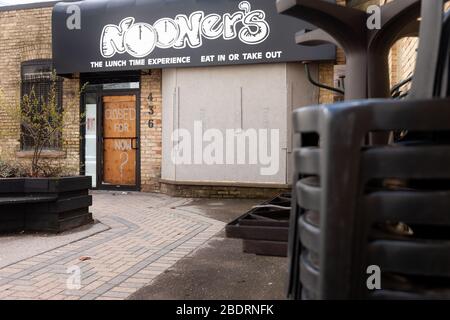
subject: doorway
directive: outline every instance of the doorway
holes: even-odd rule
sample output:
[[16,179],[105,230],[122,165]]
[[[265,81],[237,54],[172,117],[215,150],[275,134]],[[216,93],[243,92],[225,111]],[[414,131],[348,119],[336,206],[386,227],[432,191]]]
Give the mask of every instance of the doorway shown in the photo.
[[103,122],[103,129],[102,148],[103,154],[102,177],[101,182],[103,187],[108,186],[136,188],[137,174],[137,152],[138,148],[137,115],[137,96],[134,94],[119,94],[113,95],[110,94],[102,96]]
[[84,115],[85,122],[82,127],[81,160],[82,173],[92,177],[92,182],[94,189],[109,190],[140,191],[140,185],[140,119],[139,115],[140,105],[140,85],[139,81],[108,83],[97,83],[86,82],[81,101],[82,105],[81,111]]
[[136,95],[126,95],[119,94],[115,95],[106,95],[102,96],[103,121],[103,132],[102,147],[103,155],[102,186],[129,187],[136,188],[137,165],[136,160],[136,156],[138,148],[137,123],[137,99]]

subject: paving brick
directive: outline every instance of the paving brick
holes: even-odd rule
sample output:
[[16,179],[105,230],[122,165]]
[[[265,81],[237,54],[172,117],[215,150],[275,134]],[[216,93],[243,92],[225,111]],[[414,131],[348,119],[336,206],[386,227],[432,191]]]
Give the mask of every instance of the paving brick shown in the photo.
[[125,292],[120,292],[112,290],[102,295],[102,297],[103,297],[122,298],[123,299],[127,298],[130,294],[131,293]]
[[136,288],[132,288],[124,286],[120,285],[122,286],[116,287],[111,291],[114,292],[121,292],[130,294],[136,292]]
[[[128,196],[114,196],[110,193],[94,193],[94,204],[92,210],[96,218],[112,228],[107,231],[25,260],[0,270],[0,299],[58,299],[109,300],[124,299],[142,287],[148,284],[178,261],[200,246],[224,227],[223,223],[191,213],[182,212],[172,208],[187,201],[166,196],[134,193]],[[74,274],[67,274],[67,268],[73,265],[79,266],[81,270],[81,290],[69,290],[67,282],[74,284]],[[92,260],[79,261],[79,256],[89,256]],[[134,203],[131,211],[129,203]]]

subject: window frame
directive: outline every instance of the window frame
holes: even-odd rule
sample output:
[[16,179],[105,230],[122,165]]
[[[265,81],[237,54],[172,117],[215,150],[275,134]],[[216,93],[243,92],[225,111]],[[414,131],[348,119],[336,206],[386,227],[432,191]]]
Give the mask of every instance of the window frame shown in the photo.
[[[39,82],[39,79],[42,79],[42,84],[45,84],[45,78],[46,72],[36,72],[33,77],[27,78],[25,70],[27,67],[36,68],[42,67],[40,68],[48,67],[49,70],[48,75],[48,84],[50,88],[51,82],[50,76],[54,69],[53,59],[34,59],[21,62],[20,77],[20,103],[22,103],[22,99],[24,95],[30,93],[25,91],[25,85],[30,82],[34,81]],[[56,90],[58,107],[62,112],[63,108],[63,78],[57,77],[56,81],[58,81]],[[29,151],[33,149],[33,145],[26,142],[23,132],[24,129],[21,125],[20,132],[20,147],[21,151]],[[62,138],[61,136],[57,138],[58,143],[53,146],[46,146],[43,150],[54,151],[60,151],[62,148]]]

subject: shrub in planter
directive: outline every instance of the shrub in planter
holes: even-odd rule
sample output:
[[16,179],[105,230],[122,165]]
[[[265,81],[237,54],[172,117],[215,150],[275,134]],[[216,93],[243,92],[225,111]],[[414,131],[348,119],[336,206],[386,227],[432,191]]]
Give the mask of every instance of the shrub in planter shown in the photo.
[[58,104],[57,93],[58,78],[53,73],[48,92],[36,94],[33,86],[28,94],[23,96],[20,104],[8,104],[0,91],[0,108],[8,114],[21,128],[22,139],[27,139],[30,146],[31,160],[23,162],[0,161],[0,232],[32,231],[43,232],[60,232],[92,222],[92,215],[88,210],[93,201],[88,191],[92,186],[90,177],[71,175],[75,171],[59,160],[48,161],[43,157],[43,153],[46,148],[64,145],[63,136],[64,128],[75,123],[81,123],[79,118],[70,119],[70,114]]
[[4,161],[0,159],[0,179],[5,178],[21,177],[25,177],[27,173],[27,172],[26,168],[18,163],[8,161]]

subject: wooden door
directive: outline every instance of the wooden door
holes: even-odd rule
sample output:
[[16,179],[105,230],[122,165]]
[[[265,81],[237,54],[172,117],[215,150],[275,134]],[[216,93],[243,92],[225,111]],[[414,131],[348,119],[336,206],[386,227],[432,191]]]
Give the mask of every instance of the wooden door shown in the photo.
[[103,96],[103,179],[103,183],[118,186],[136,186],[136,180],[137,129],[136,99],[135,95]]

